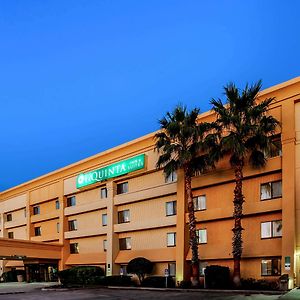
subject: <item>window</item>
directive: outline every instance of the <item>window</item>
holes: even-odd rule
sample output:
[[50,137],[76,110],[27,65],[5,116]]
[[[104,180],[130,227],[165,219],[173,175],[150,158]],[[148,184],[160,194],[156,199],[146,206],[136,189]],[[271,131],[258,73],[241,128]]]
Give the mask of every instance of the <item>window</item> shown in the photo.
[[129,192],[128,191],[128,182],[122,182],[124,183],[117,184],[117,194],[121,194]]
[[77,220],[70,220],[69,222],[68,220],[68,225],[69,231],[76,231],[78,229],[77,224]]
[[57,233],[61,232],[60,231],[60,223],[57,223],[56,225]]
[[204,276],[205,274],[205,270],[208,265],[208,263],[203,261],[200,261],[199,264],[199,268],[200,276]]
[[39,215],[40,213],[40,206],[34,206],[33,209],[33,214],[35,215]]
[[67,206],[70,207],[71,206],[75,206],[76,204],[76,197],[74,196],[70,197],[68,197],[67,200]]
[[8,232],[8,238],[10,239],[14,239],[14,233],[12,232]]
[[102,226],[107,226],[107,214],[102,214]]
[[171,202],[166,202],[166,216],[169,216],[176,215],[176,201],[169,201]]
[[276,259],[265,259],[261,261],[261,275],[264,276],[279,276],[281,273],[281,261],[282,260],[274,258]]
[[27,212],[25,207],[24,209],[24,216],[26,219],[27,216]]
[[130,211],[128,210],[122,210],[124,211],[119,211],[118,214],[118,221],[119,225],[121,223],[126,223],[130,222]]
[[7,222],[13,221],[12,220],[12,214],[10,213],[9,212],[6,216],[6,218]]
[[41,236],[41,227],[35,227],[34,230],[35,236]]
[[122,250],[130,250],[131,248],[131,238],[129,237],[125,238],[120,238],[119,241],[119,249]]
[[176,246],[176,233],[174,232],[170,233],[167,233],[167,247],[171,247]]
[[207,230],[205,229],[199,229],[197,230],[196,231],[196,237],[197,235],[198,244],[206,244],[207,242]]
[[79,247],[78,243],[70,243],[70,254],[75,254],[79,253]]
[[120,275],[127,275],[127,265],[120,265]]
[[177,180],[177,173],[176,171],[172,171],[169,175],[165,177],[165,182],[167,183],[176,182]]
[[261,184],[261,200],[267,200],[275,198],[282,197],[282,181],[274,181],[276,182],[272,182]]
[[267,153],[266,157],[270,158],[280,156],[282,155],[282,148],[281,139],[281,135],[279,134],[280,135],[275,135],[271,137],[272,142],[273,144],[269,152],[270,153]]
[[55,207],[57,210],[60,209],[60,204],[59,200],[56,200],[55,203]]
[[193,199],[194,211],[196,211],[205,210],[206,208],[206,197],[205,195],[201,195],[201,196],[194,197]]
[[107,198],[108,194],[107,188],[105,187],[106,188],[101,188],[100,193],[100,195],[102,199]]
[[168,264],[169,276],[175,277],[176,275],[176,263],[174,262],[175,263],[170,263]]
[[105,240],[107,239],[103,240],[103,249],[105,253],[107,250],[107,240]]
[[277,221],[273,221],[265,222],[261,223],[261,238],[266,238],[281,237],[282,235],[282,221],[280,220],[275,220]]

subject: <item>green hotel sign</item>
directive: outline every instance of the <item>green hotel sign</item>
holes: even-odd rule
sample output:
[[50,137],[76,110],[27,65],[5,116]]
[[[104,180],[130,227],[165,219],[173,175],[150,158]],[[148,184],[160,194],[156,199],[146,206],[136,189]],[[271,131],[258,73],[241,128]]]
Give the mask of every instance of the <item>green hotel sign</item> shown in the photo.
[[110,165],[96,170],[78,175],[76,182],[76,186],[78,189],[107,179],[112,178],[142,169],[145,167],[145,153],[140,155],[136,156]]

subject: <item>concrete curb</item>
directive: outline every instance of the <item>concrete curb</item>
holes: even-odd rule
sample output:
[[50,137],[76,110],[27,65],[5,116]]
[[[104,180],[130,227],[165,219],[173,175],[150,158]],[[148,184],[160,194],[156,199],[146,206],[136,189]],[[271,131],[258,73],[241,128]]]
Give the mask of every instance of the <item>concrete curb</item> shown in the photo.
[[158,291],[179,292],[198,292],[209,293],[213,293],[244,294],[256,294],[275,295],[282,295],[286,293],[285,291],[281,291],[255,290],[231,290],[211,289],[190,289],[170,288],[163,288],[133,287],[112,286],[108,286],[107,288],[112,289],[134,290],[141,290]]
[[215,293],[242,294],[253,294],[276,295],[282,295],[286,293],[285,291],[279,291],[257,290],[232,290],[210,289],[191,289],[169,288],[162,288],[140,287],[134,287],[114,286],[93,286],[91,287],[83,288],[85,287],[66,288],[43,288],[40,290],[45,291],[61,291],[72,290],[95,289],[103,289],[134,290],[154,291],[175,292],[190,293],[188,292],[196,293],[194,292],[203,293]]

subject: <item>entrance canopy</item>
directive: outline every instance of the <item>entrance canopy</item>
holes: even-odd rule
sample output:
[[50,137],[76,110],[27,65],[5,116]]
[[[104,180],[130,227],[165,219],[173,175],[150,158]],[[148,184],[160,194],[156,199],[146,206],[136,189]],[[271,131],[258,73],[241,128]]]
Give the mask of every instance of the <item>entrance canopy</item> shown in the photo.
[[39,259],[50,259],[61,260],[61,250],[63,246],[62,244],[52,244],[41,242],[37,242],[25,240],[8,239],[4,238],[0,238],[0,259],[9,260],[21,260],[25,262],[26,260]]

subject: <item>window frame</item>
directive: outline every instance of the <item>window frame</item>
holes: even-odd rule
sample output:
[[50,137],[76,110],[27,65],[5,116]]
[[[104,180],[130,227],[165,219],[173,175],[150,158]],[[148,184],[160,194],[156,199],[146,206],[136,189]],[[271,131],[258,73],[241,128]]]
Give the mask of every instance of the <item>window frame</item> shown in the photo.
[[[172,216],[177,215],[177,201],[175,200],[171,201],[164,202],[166,203],[165,209],[166,215],[168,218],[168,216]],[[172,213],[168,214],[168,204],[172,204]]]
[[[208,241],[207,234],[207,228],[199,228],[201,229],[196,229],[196,233],[198,245],[208,244],[207,243],[207,239]],[[200,239],[200,231],[205,231],[205,233],[206,241],[205,242],[201,242]]]
[[[169,276],[172,277],[176,277],[176,262],[169,262],[168,264]],[[172,268],[173,270],[174,268],[174,273],[170,271],[173,271]]]
[[61,201],[57,200],[55,202],[55,209],[58,210],[60,209],[60,202]]
[[[282,225],[282,219],[277,219],[279,220],[273,220],[269,221],[261,222],[261,228],[260,232],[261,230],[260,236],[262,240],[268,239],[281,238],[282,238],[282,227],[281,230],[281,235],[279,236],[280,235],[274,236],[273,234],[274,230],[273,223],[278,222],[280,221],[281,223],[281,227]],[[271,236],[266,237],[262,237],[262,224],[267,224],[265,223],[269,223],[271,224],[271,228],[270,230]]]
[[[123,182],[117,183],[116,192],[117,196],[118,195],[124,194],[129,192],[129,185],[128,181]],[[123,188],[126,187],[125,189]]]
[[[101,217],[102,226],[107,226],[108,224],[108,220],[107,213],[103,213]],[[104,221],[105,219],[105,223]]]
[[[119,250],[130,250],[132,249],[131,238],[132,237],[126,237],[124,238],[119,238]],[[130,247],[127,247],[128,245],[127,241],[128,242],[129,240]],[[122,246],[126,245],[125,246],[125,247]]]
[[[282,157],[282,145],[281,134],[275,134],[271,136],[270,137],[271,141],[274,145],[274,149],[270,149],[269,153],[265,153],[265,157],[268,159],[278,157]],[[276,145],[277,144],[279,145]]]
[[165,183],[172,183],[177,182],[177,178],[178,179],[176,170],[174,171],[172,171],[167,177],[165,174]]
[[[104,187],[100,188],[100,197],[101,199],[105,199],[108,198],[108,192],[107,187]],[[104,197],[103,195],[102,191],[103,192],[104,190]]]
[[[201,194],[203,195],[194,196],[193,199],[193,203],[195,213],[197,211],[203,211],[207,209],[206,202],[206,194]],[[203,208],[196,209],[195,203],[195,199],[199,200],[202,196],[203,197],[205,198],[205,207]],[[200,204],[200,201],[199,202]]]
[[[167,235],[167,247],[176,247],[176,232],[168,232]],[[172,235],[173,235],[173,244],[169,244],[169,236]]]
[[[281,180],[277,180],[263,183],[260,184],[260,201],[266,201],[275,199],[282,198],[282,178]],[[270,198],[266,198],[262,199],[262,187],[266,185],[271,185],[270,191],[271,196]],[[277,182],[281,182],[281,195],[279,196],[273,196],[273,184],[275,183],[279,183]]]
[[70,248],[69,246],[70,254],[79,254],[79,243],[70,243]]
[[127,265],[123,264],[121,264],[120,267],[120,275],[126,275],[124,276],[128,275],[127,270]]
[[41,236],[42,234],[41,230],[41,226],[37,226],[35,227],[34,228],[34,236]]
[[[281,274],[281,259],[279,258],[265,258],[267,259],[262,259],[261,262],[261,276],[265,277],[276,276],[280,276]],[[263,262],[266,261],[271,261],[271,274],[263,274]],[[279,266],[279,269],[277,275],[274,271],[273,273],[273,270],[275,263],[273,262],[277,261],[277,266]]]
[[[12,215],[12,213],[7,213],[6,216],[6,222],[11,222],[13,220]],[[9,219],[8,217],[9,215]]]
[[76,206],[76,196],[75,195],[67,197],[67,207],[71,207]]
[[[129,209],[125,209],[125,210],[118,211],[118,224],[130,223],[130,211]],[[125,221],[124,213],[127,212],[128,212],[128,220]]]
[[34,206],[33,207],[33,215],[40,215],[40,205],[36,205]]
[[72,219],[74,220],[68,220],[68,231],[76,231],[78,230],[78,226],[77,219]]

